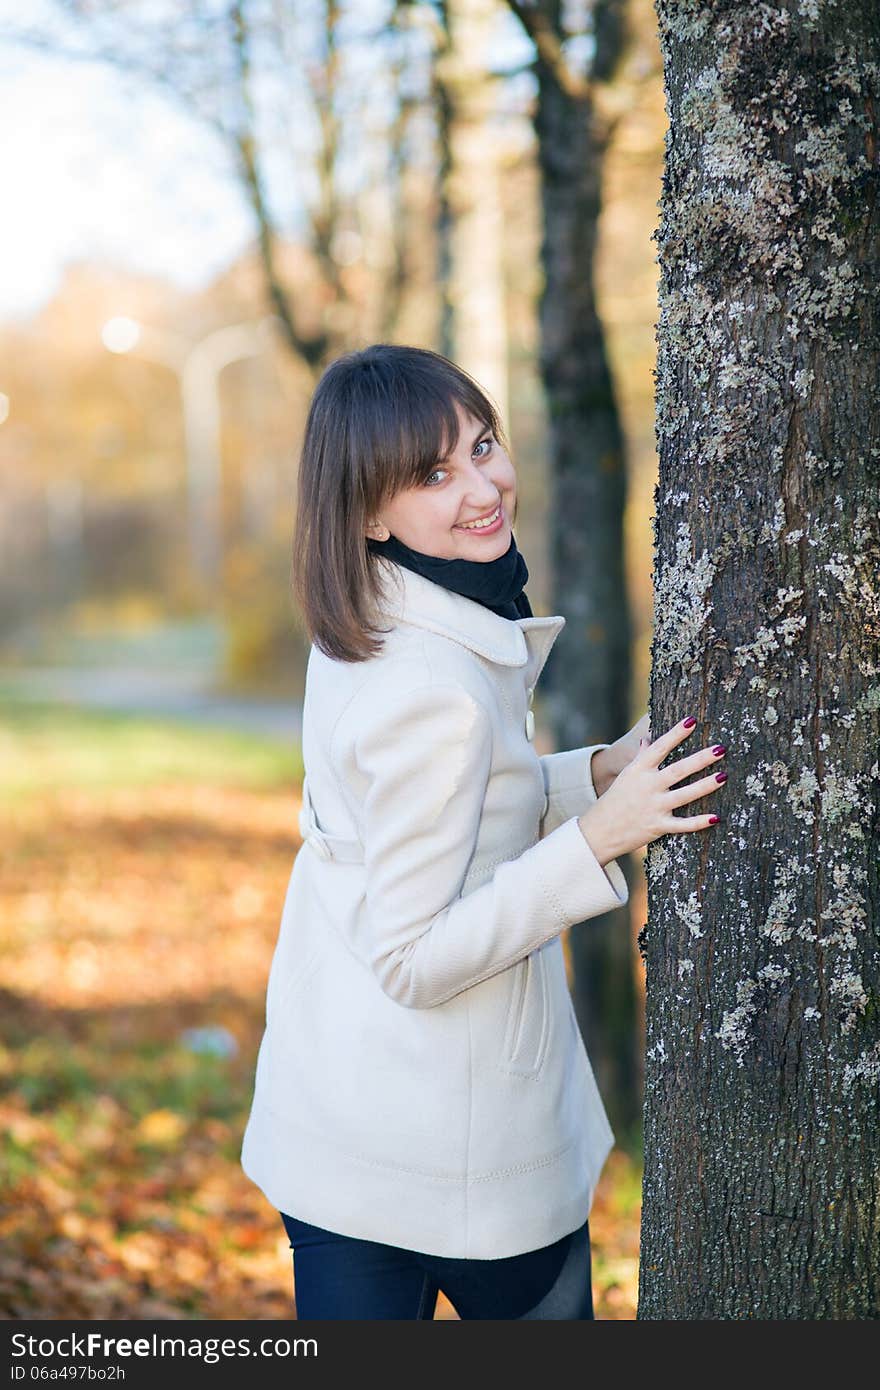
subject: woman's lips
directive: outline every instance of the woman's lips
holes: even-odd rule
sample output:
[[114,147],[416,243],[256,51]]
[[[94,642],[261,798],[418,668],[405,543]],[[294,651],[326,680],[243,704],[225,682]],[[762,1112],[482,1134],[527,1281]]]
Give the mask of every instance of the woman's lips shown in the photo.
[[470,535],[481,536],[495,534],[501,527],[504,523],[505,518],[504,514],[503,505],[499,505],[497,520],[490,524],[477,527],[459,525],[454,528]]

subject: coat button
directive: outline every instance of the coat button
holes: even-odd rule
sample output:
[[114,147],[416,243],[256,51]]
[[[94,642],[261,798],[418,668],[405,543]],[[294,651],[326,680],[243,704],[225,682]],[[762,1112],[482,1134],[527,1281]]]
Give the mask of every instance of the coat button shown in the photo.
[[535,725],[534,715],[532,709],[527,710],[525,722],[525,730],[527,739],[530,741],[534,740]]

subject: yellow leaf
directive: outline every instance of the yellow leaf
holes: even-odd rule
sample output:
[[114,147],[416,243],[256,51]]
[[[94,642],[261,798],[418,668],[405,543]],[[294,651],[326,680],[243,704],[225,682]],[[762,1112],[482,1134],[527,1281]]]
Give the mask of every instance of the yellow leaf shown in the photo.
[[151,1144],[170,1144],[180,1138],[186,1127],[185,1122],[178,1114],[167,1109],[158,1109],[144,1116],[137,1128],[138,1137]]

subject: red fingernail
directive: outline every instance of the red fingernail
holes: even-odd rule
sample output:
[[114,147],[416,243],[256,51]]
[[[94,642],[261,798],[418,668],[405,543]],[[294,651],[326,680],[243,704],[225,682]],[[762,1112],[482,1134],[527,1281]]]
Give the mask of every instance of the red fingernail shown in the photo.
[[726,751],[726,746],[720,744],[713,747],[711,751],[712,751],[714,755],[719,756],[723,755]]
[[708,818],[711,824],[717,823],[720,821],[720,817],[716,815],[712,815]]
[[688,717],[683,720],[683,727],[688,728],[693,727],[697,722],[695,717]]
[[725,770],[716,774],[715,780],[720,783],[727,781],[728,774]]

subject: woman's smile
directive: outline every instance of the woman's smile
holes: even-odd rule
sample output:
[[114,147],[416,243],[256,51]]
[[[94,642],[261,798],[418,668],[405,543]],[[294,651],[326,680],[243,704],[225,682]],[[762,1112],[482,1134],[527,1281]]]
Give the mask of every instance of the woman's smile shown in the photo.
[[455,530],[465,530],[472,534],[481,535],[494,534],[501,528],[505,519],[502,505],[500,502],[493,512],[482,518],[475,519],[474,522],[457,524]]

